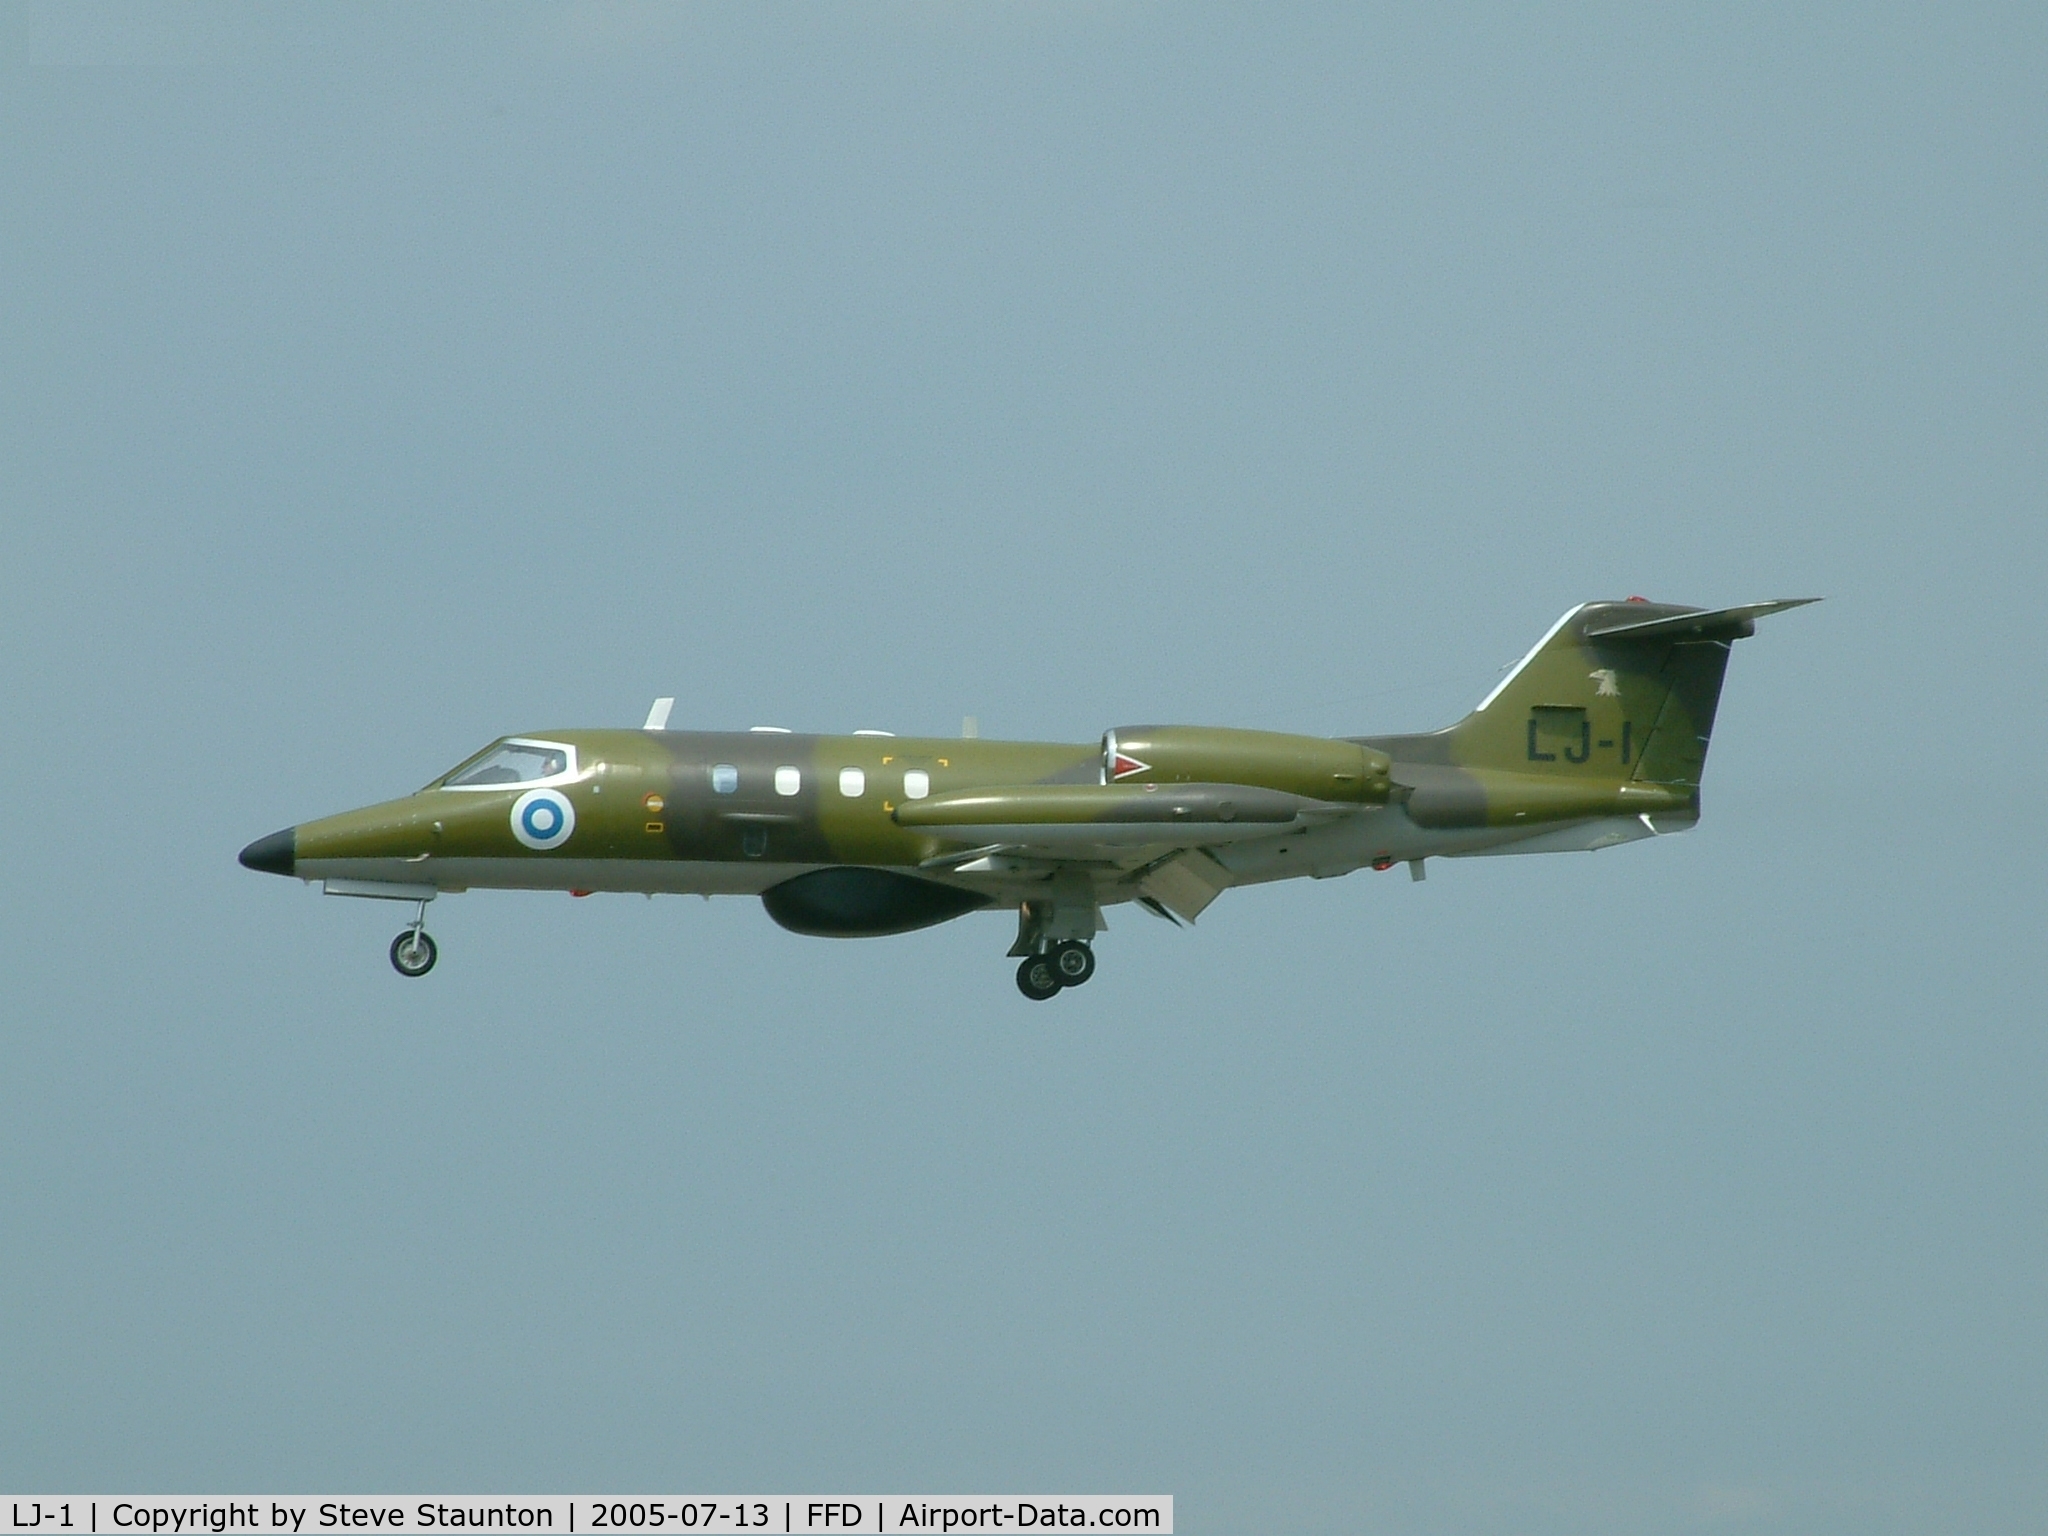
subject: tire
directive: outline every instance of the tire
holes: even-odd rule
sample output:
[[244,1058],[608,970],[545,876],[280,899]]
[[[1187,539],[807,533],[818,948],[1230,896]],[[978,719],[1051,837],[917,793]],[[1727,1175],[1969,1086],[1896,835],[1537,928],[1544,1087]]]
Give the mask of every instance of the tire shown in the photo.
[[1068,941],[1055,946],[1050,957],[1064,987],[1081,986],[1091,978],[1095,970],[1095,959],[1090,945],[1076,941]]
[[1017,971],[1017,985],[1024,996],[1034,1001],[1045,1001],[1056,995],[1062,989],[1062,982],[1050,956],[1037,955],[1024,958]]
[[423,931],[409,929],[400,933],[392,942],[389,953],[391,964],[401,975],[414,978],[423,976],[433,968],[438,957],[437,946],[430,936]]

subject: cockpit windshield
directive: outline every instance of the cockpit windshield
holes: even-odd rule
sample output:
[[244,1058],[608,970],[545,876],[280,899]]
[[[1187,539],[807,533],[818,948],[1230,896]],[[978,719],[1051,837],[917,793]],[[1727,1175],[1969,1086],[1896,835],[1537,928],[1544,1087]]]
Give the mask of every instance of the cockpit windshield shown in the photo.
[[450,788],[482,788],[550,780],[569,772],[573,766],[573,749],[559,744],[513,740],[499,744],[480,758],[450,776],[443,787]]

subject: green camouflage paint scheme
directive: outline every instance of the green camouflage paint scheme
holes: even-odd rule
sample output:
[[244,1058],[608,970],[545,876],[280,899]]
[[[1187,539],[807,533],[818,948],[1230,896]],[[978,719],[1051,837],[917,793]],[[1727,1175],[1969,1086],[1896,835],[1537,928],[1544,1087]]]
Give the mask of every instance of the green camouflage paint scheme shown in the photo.
[[[1093,776],[1100,758],[1098,748],[969,740],[740,732],[557,730],[506,738],[564,744],[576,748],[579,777],[559,789],[575,807],[575,834],[560,848],[539,852],[520,845],[512,831],[510,809],[529,785],[461,791],[442,788],[455,769],[412,796],[304,824],[296,828],[299,870],[344,862],[354,878],[432,878],[433,866],[447,860],[504,860],[545,865],[659,861],[915,866],[943,851],[941,840],[898,825],[891,814],[903,800],[903,774],[915,770],[928,775],[932,794],[983,786],[1076,783]],[[710,773],[719,764],[738,769],[736,793],[715,794]],[[840,772],[860,769],[865,789],[857,798],[839,793]],[[797,793],[776,792],[776,770],[798,769]],[[637,879],[574,888],[643,890]],[[761,833],[756,852],[747,847],[747,832]],[[520,887],[549,882],[515,878]]]
[[[1689,827],[1700,815],[1700,784],[1730,649],[1761,617],[1810,599],[1710,611],[1633,600],[1585,604],[1566,615],[1483,702],[1455,726],[1429,734],[1328,739],[1210,727],[1122,727],[1087,745],[753,731],[563,730],[505,739],[411,796],[287,828],[243,851],[249,867],[323,881],[338,893],[413,899],[474,887],[762,894],[776,920],[803,932],[882,933],[942,920],[983,904],[1020,911],[1020,955],[1085,943],[1102,925],[1100,906],[1130,900],[1189,922],[1224,888],[1295,876],[1339,874],[1442,856],[1598,848]],[[478,788],[451,783],[505,744],[534,743],[575,756],[559,777]],[[528,847],[513,831],[514,808],[529,791],[562,797],[574,818],[559,846]]]
[[[1687,619],[1699,610],[1637,601],[1586,605],[1565,617],[1495,695],[1451,729],[1426,735],[1360,738],[1398,760],[1397,776],[1410,790],[1408,814],[1421,825],[1509,827],[1517,823],[1643,812],[1697,819],[1701,778],[1731,644],[1754,633],[1754,612],[1733,609],[1679,633],[1639,637],[1601,632],[1605,627]],[[1772,612],[1813,600],[1791,600],[1753,608]]]

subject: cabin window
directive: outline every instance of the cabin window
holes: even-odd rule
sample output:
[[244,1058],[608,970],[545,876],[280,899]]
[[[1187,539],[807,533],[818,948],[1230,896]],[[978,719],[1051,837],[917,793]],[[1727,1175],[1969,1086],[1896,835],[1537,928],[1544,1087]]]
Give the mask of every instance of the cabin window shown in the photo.
[[729,764],[716,764],[711,767],[711,785],[715,794],[728,795],[736,793],[738,789],[739,775],[737,766]]
[[857,767],[846,767],[840,771],[838,783],[840,792],[845,798],[859,798],[865,791],[865,776],[863,770]]
[[774,785],[776,794],[787,797],[798,795],[801,788],[801,772],[797,767],[785,765],[777,768],[774,775]]
[[508,741],[496,746],[471,765],[458,771],[447,780],[447,788],[479,788],[550,780],[568,773],[573,765],[573,749],[563,745],[540,742]]
[[903,779],[903,791],[906,798],[913,800],[922,799],[928,796],[930,789],[930,776],[925,770],[913,769],[905,772]]

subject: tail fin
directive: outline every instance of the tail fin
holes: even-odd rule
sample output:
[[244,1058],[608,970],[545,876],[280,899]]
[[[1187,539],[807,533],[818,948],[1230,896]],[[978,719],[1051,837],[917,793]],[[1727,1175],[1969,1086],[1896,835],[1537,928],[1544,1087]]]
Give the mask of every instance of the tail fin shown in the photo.
[[1467,717],[1445,733],[1451,761],[1467,767],[1693,787],[1700,782],[1731,643],[1754,634],[1755,619],[1816,600],[1782,600],[1711,610],[1633,600],[1586,603],[1568,612]]

